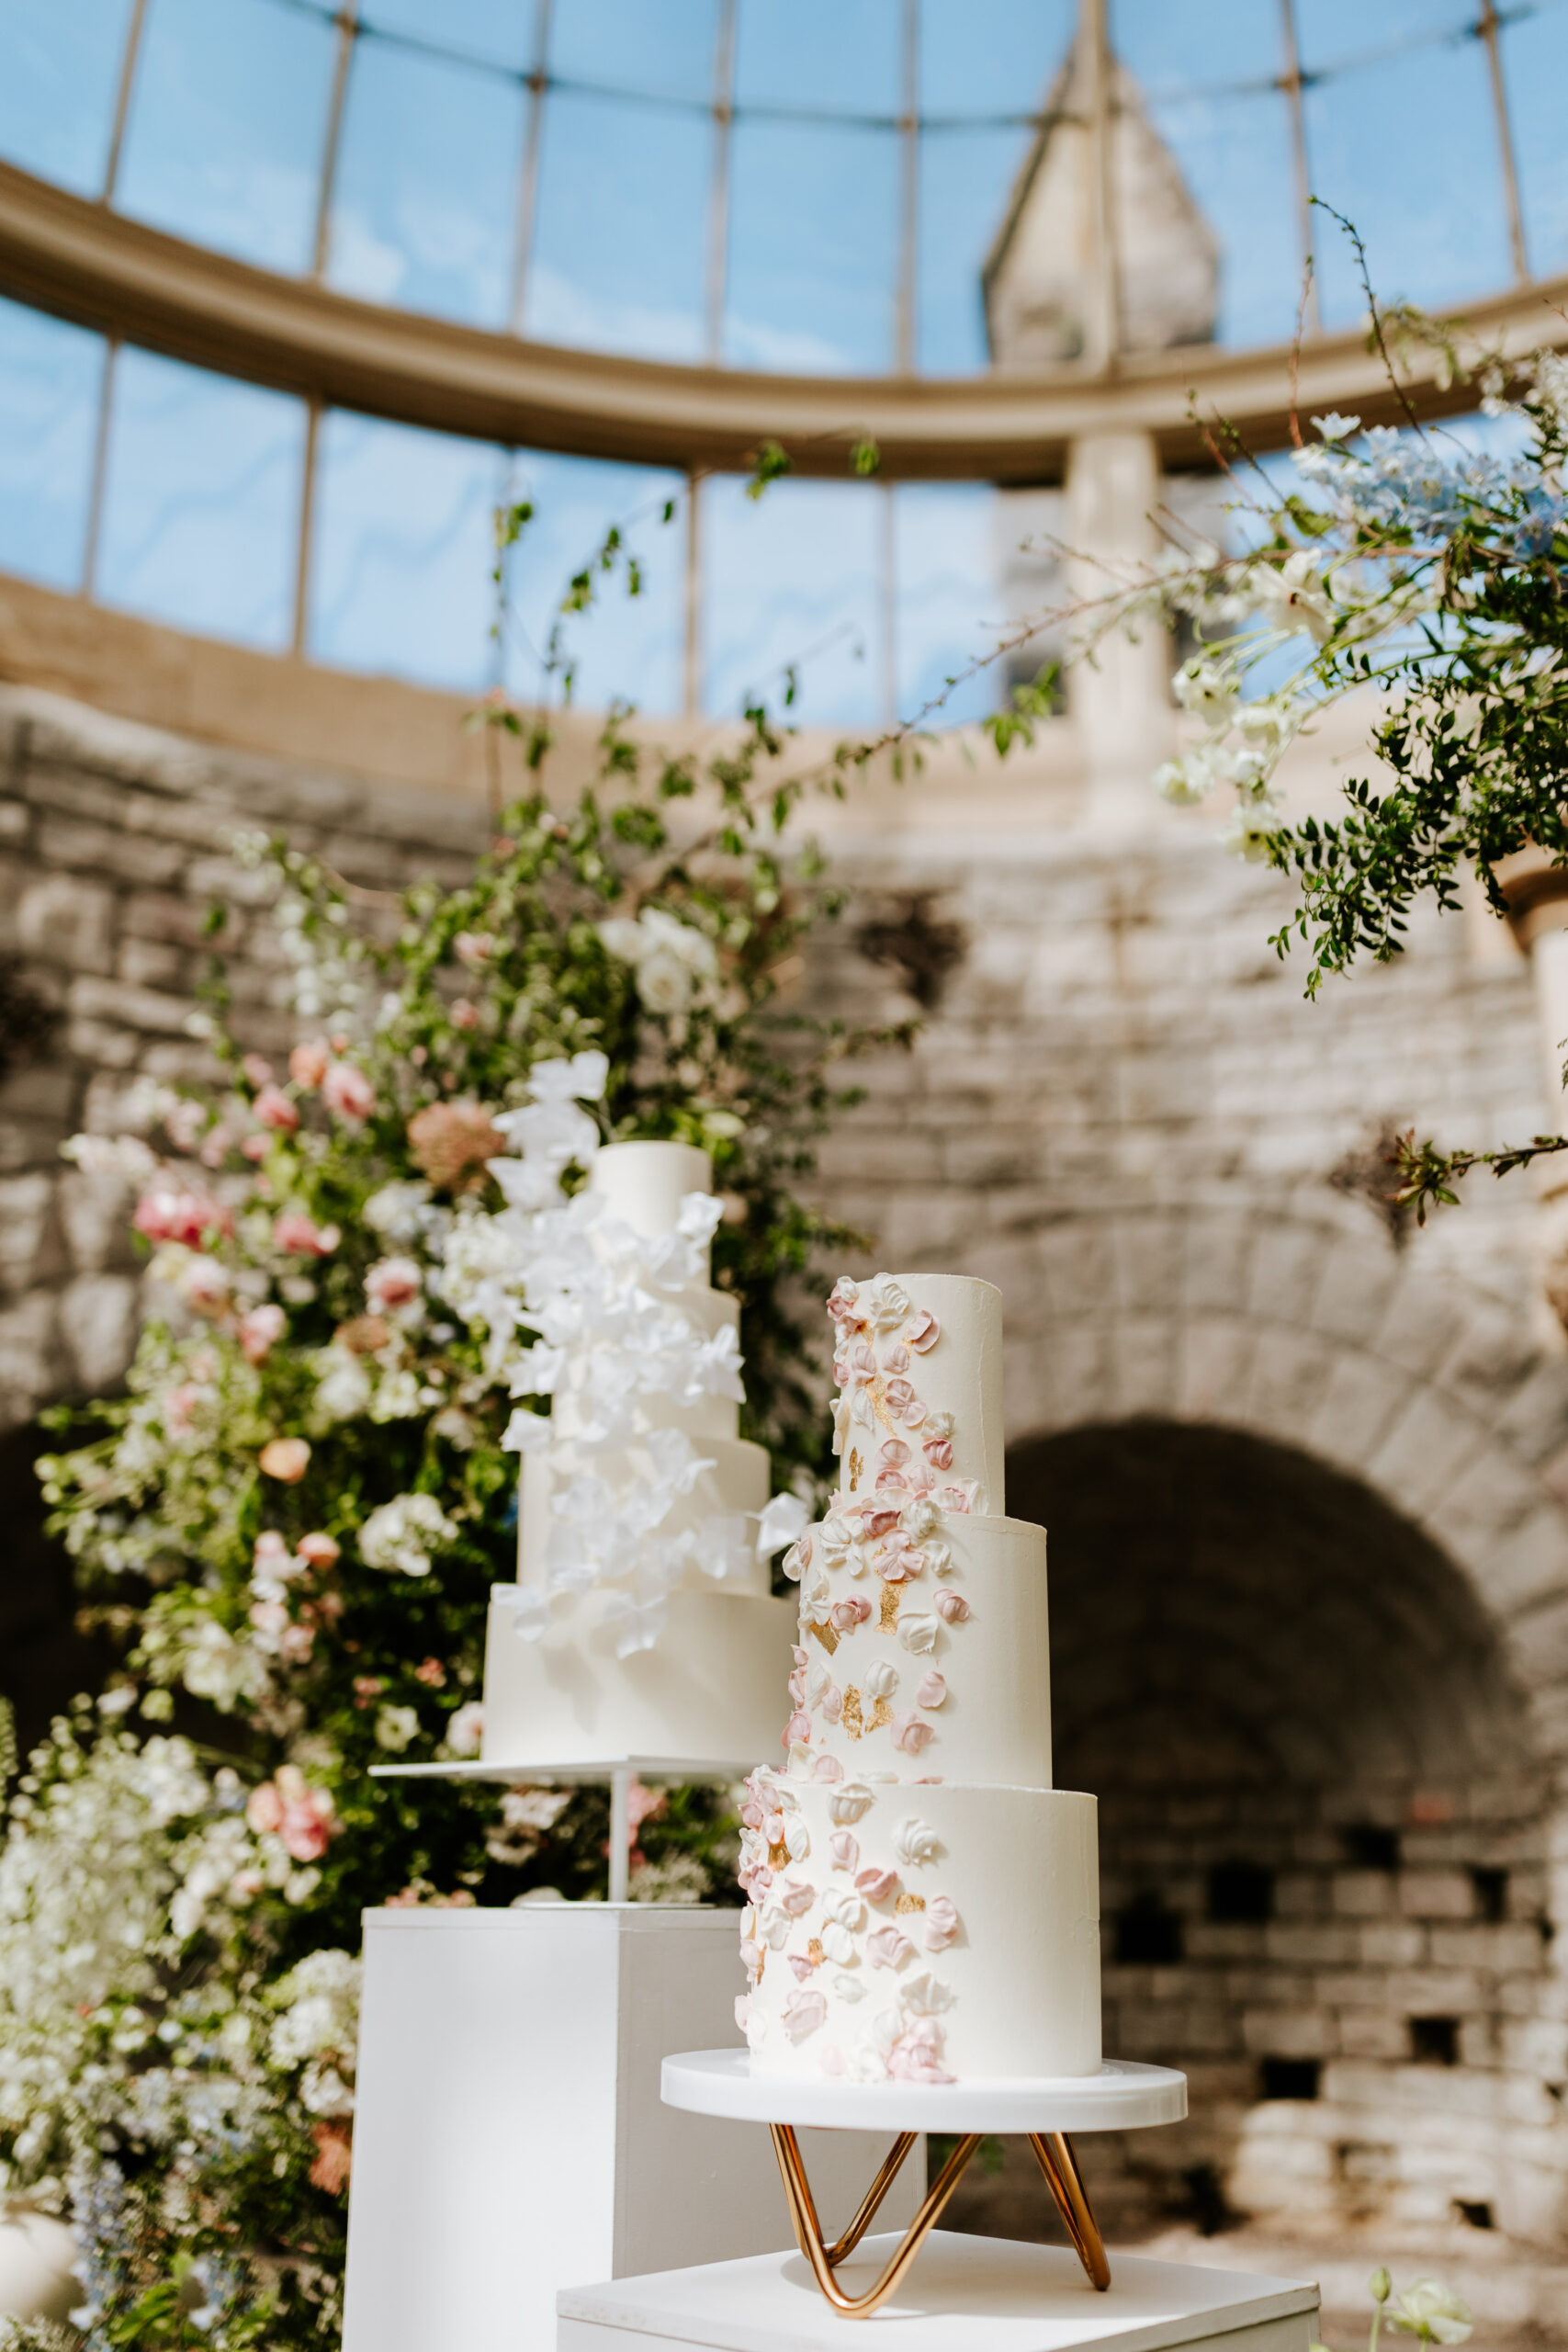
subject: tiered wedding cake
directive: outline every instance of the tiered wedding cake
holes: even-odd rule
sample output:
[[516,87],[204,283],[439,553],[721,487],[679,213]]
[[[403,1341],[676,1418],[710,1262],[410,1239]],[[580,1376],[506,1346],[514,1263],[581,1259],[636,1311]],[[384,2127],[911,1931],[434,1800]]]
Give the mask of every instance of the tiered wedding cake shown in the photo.
[[[732,1769],[751,1755],[788,1671],[792,1606],[771,1597],[765,1545],[770,1464],[763,1449],[737,1436],[741,1389],[738,1301],[708,1285],[709,1240],[720,1215],[706,1154],[677,1142],[628,1142],[594,1150],[586,1190],[571,1202],[526,1215],[528,1323],[541,1335],[517,1378],[526,1391],[552,1394],[550,1416],[516,1415],[514,1442],[523,1448],[517,1583],[493,1587],[488,1622],[481,1757],[487,1766],[593,1766],[628,1759]],[[491,1162],[504,1185],[515,1162]]]
[[1096,1800],[1052,1789],[1045,1532],[1004,1517],[1000,1295],[987,1283],[952,1275],[886,1275],[833,1291],[839,1496],[825,1520],[804,1534],[784,1564],[802,1580],[786,1766],[753,1772],[742,1815],[742,1952],[752,1987],[736,2005],[759,2074],[926,2081],[1094,2074],[1100,2065]]

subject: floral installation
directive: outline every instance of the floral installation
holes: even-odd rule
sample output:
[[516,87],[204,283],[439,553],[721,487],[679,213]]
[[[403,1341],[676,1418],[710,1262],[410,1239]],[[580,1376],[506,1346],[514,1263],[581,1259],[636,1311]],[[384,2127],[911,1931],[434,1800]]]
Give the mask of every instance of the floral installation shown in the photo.
[[[486,1599],[515,1556],[517,1447],[551,1402],[546,1244],[581,1228],[581,1183],[599,1145],[633,1136],[685,1140],[711,1154],[717,1196],[687,1217],[675,1254],[711,1243],[714,1283],[739,1298],[748,1370],[745,1432],[769,1446],[784,1497],[747,1545],[792,1541],[828,1456],[812,1411],[810,1350],[782,1284],[840,1236],[796,1197],[816,1135],[849,1091],[838,1065],[865,1039],[785,1012],[776,993],[824,899],[807,860],[792,873],[742,798],[706,836],[673,842],[660,803],[682,797],[682,779],[646,792],[610,735],[604,792],[558,811],[538,793],[506,810],[492,851],[463,888],[356,895],[320,863],[278,842],[241,844],[260,882],[270,876],[298,1035],[285,1056],[246,1050],[217,967],[197,1030],[213,1060],[209,1086],[129,1085],[114,1115],[66,1148],[110,1206],[118,1196],[147,1254],[147,1317],[124,1396],[87,1408],[102,1433],[42,1463],[45,1490],[79,1575],[84,1623],[118,1645],[111,1689],[37,1750],[13,1806],[0,1902],[0,2154],[7,2188],[69,2217],[81,2248],[79,2324],[91,2352],[197,2337],[220,2348],[320,2345],[338,2325],[351,2132],[357,1914],[373,1902],[510,1903],[537,1888],[582,1898],[604,1891],[605,1793],[433,1783],[414,1800],[368,1772],[389,1758],[475,1755]],[[738,1841],[722,1792],[671,1789],[634,1825],[632,1894],[659,1902],[723,1899]],[[665,1351],[670,1377],[733,1382],[722,1345],[694,1365],[683,1338]],[[49,1957],[82,1941],[101,1973],[80,1989]],[[703,1554],[720,1573],[733,1530]],[[68,1827],[75,1863],[55,1868]]]

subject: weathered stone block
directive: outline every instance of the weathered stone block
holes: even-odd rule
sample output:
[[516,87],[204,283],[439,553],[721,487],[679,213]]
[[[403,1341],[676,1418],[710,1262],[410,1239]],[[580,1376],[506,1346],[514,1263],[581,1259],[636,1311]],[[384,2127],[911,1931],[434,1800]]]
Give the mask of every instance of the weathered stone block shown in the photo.
[[134,1351],[137,1317],[137,1283],[128,1275],[100,1273],[84,1275],[68,1284],[60,1298],[60,1327],[77,1382],[87,1394],[99,1395],[118,1385]]
[[66,966],[75,973],[107,973],[113,967],[114,893],[102,886],[73,876],[54,874],[34,883],[24,893],[17,908],[16,931],[19,946],[28,955]]

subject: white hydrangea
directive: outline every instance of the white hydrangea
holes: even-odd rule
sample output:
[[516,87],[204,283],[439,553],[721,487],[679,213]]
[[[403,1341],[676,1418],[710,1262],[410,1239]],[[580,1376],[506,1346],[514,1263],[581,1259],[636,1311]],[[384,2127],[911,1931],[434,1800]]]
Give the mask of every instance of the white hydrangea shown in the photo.
[[370,1512],[359,1534],[359,1554],[367,1566],[421,1577],[429,1572],[433,1552],[455,1541],[457,1532],[456,1524],[446,1518],[434,1496],[424,1493],[401,1495]]

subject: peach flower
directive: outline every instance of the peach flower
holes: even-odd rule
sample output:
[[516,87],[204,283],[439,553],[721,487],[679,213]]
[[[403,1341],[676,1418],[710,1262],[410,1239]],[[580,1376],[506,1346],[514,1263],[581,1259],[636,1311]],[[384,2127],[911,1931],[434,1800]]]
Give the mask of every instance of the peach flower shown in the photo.
[[937,1895],[928,1902],[923,1922],[925,1950],[935,1954],[945,1949],[957,1935],[961,1923],[955,1907],[948,1896]]
[[492,1124],[488,1110],[473,1102],[428,1104],[409,1122],[408,1132],[411,1155],[425,1177],[438,1188],[456,1187],[464,1177],[479,1182],[485,1162],[506,1152],[505,1139]]
[[319,1570],[330,1569],[341,1556],[341,1547],[329,1534],[313,1531],[300,1538],[296,1547],[297,1555],[312,1568]]
[[935,1436],[925,1439],[922,1450],[926,1459],[935,1470],[950,1471],[953,1464],[953,1445],[951,1438]]
[[934,1738],[934,1729],[915,1712],[911,1711],[893,1718],[890,1726],[892,1743],[897,1749],[912,1755],[917,1754]]
[[918,1353],[928,1352],[941,1338],[941,1327],[937,1318],[928,1311],[919,1310],[902,1336],[908,1349]]
[[971,1615],[970,1606],[964,1598],[956,1591],[945,1589],[935,1593],[933,1605],[938,1614],[950,1625],[965,1622]]
[[339,1060],[330,1065],[321,1082],[321,1098],[331,1111],[348,1120],[360,1122],[367,1117],[375,1106],[374,1091],[367,1078],[354,1063]]
[[260,1452],[259,1465],[264,1474],[283,1483],[298,1483],[304,1476],[310,1459],[311,1448],[306,1441],[297,1438],[277,1438],[269,1442]]
[[330,2194],[340,2195],[349,2184],[352,2160],[352,2126],[346,2120],[321,2119],[312,2125],[312,2137],[317,2153],[309,2176],[311,2184]]
[[276,1085],[263,1085],[256,1097],[253,1107],[256,1115],[265,1126],[279,1132],[288,1133],[295,1131],[300,1124],[298,1107]]
[[324,1040],[302,1041],[294,1046],[289,1057],[289,1074],[294,1082],[309,1091],[320,1087],[327,1073],[331,1060],[330,1050]]

